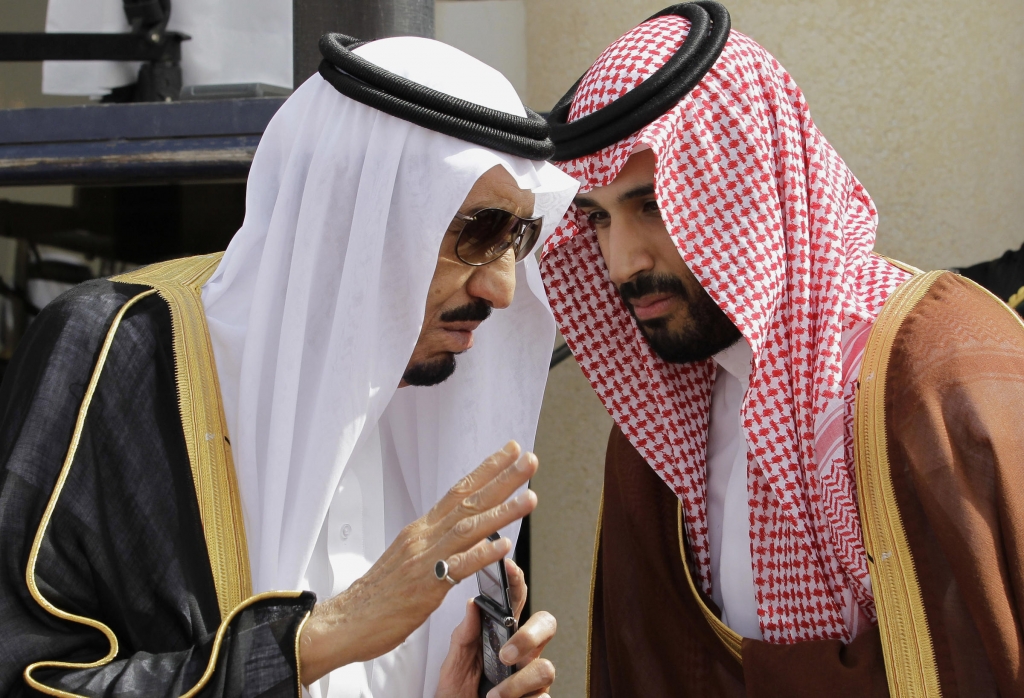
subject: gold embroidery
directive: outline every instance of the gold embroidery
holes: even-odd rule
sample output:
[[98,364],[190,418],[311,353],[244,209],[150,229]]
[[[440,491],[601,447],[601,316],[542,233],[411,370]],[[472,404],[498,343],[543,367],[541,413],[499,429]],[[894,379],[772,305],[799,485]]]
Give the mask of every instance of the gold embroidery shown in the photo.
[[303,685],[301,673],[301,638],[306,624],[311,616],[311,611],[305,614],[296,631],[294,647],[295,651],[296,673],[298,693],[296,694],[301,698],[303,695]]
[[[242,602],[228,613],[221,623],[216,634],[209,659],[204,673],[196,684],[179,698],[192,698],[205,687],[215,672],[220,650],[231,621],[235,618],[236,615],[251,606],[261,601],[269,599],[282,599],[297,598],[304,592],[298,591],[276,591],[274,592],[266,592],[252,596]],[[296,666],[298,666],[298,657],[296,657]],[[300,687],[299,696],[303,695]]]
[[[726,648],[737,661],[742,662],[742,637],[717,618],[705,604],[698,593],[691,576],[685,550],[683,534],[682,506],[679,502],[677,516],[678,538],[680,555],[690,590],[711,627]],[[602,492],[594,554],[588,623],[588,635],[586,677],[586,695],[591,695],[590,679],[591,671],[594,597],[596,585],[597,565],[603,516],[604,497]]]
[[151,286],[170,307],[180,413],[222,620],[252,593],[251,579],[242,510],[227,432],[212,348],[201,299],[201,288],[219,264],[222,253],[158,263],[117,277],[111,281]]
[[1006,304],[1012,309],[1024,302],[1024,285],[1006,301]]
[[691,575],[685,549],[682,506],[681,501],[678,505],[677,516],[678,539],[680,555],[685,572],[688,585],[702,612],[712,629],[735,659],[742,664],[742,637],[719,619],[704,602],[699,594]]
[[944,270],[918,274],[903,284],[889,297],[871,331],[864,353],[855,405],[855,468],[862,527],[877,611],[888,683],[893,698],[937,697],[941,695],[935,656],[913,558],[902,522],[892,482],[887,447],[885,392],[888,364],[895,339],[904,320]]
[[596,587],[597,567],[603,518],[604,492],[602,486],[602,491],[597,522],[594,549],[590,590],[590,603],[588,609],[588,627],[585,684],[586,697],[591,695],[590,686],[591,666],[594,600]]
[[35,577],[35,569],[44,536],[70,471],[80,440],[89,408],[116,332],[124,315],[137,302],[156,291],[146,291],[130,299],[115,316],[107,333],[81,404],[66,457],[34,538],[26,570],[26,581],[31,597],[49,613],[61,619],[85,625],[99,630],[108,640],[110,648],[106,656],[96,661],[79,663],[55,661],[40,661],[27,666],[23,673],[25,681],[30,687],[49,695],[76,698],[75,694],[47,687],[35,680],[31,673],[37,668],[58,669],[87,669],[102,666],[110,662],[118,654],[118,640],[110,628],[98,621],[66,612],[51,604],[40,592]]
[[[117,330],[125,314],[137,302],[164,289],[178,297],[183,291],[172,287],[174,282],[184,280],[193,298],[176,298],[180,323],[180,309],[191,303],[199,303],[199,314],[186,319],[193,333],[197,326],[202,330],[210,360],[206,366],[192,366],[193,370],[211,370],[216,390],[216,404],[220,404],[208,335],[198,290],[215,268],[220,258],[219,254],[156,265],[118,277],[114,280],[154,286],[152,290],[143,292],[129,299],[115,316],[107,333],[80,407],[67,455],[33,541],[26,571],[26,582],[32,598],[49,613],[59,618],[97,629],[105,636],[109,644],[109,650],[105,656],[93,662],[39,661],[26,667],[22,675],[27,685],[43,694],[65,698],[85,698],[78,695],[42,684],[32,675],[36,669],[58,669],[83,670],[105,666],[119,654],[119,642],[112,630],[100,621],[69,613],[56,607],[43,596],[36,581],[35,570],[44,536],[63,489],[75,457],[91,402]],[[265,592],[243,599],[223,615],[202,678],[180,698],[192,698],[205,687],[215,672],[220,650],[231,621],[242,611],[254,604],[267,599],[294,599],[302,595],[301,591]],[[238,507],[237,523],[242,524],[230,455],[228,450],[220,468],[229,470],[216,484],[220,486],[227,480],[235,499],[229,505]],[[196,340],[196,336],[181,338],[181,327],[172,324],[175,329],[174,351],[177,360]],[[241,542],[243,558],[234,568],[241,568],[244,563],[245,585],[238,584],[238,590],[251,588],[243,528],[240,538],[233,538],[235,545]],[[297,630],[296,643],[296,667],[299,672],[298,643],[308,612]],[[182,375],[188,376],[177,363],[180,395]],[[204,521],[204,531],[210,548],[210,532]],[[195,478],[196,462],[189,451]],[[175,305],[171,305],[173,321],[176,315]],[[200,396],[209,398],[209,389]],[[141,279],[156,279],[159,284]],[[223,428],[223,415],[221,411],[220,423]],[[302,691],[300,676],[299,696]],[[218,584],[218,602],[221,588]],[[192,427],[203,423],[196,421]]]
[[923,271],[913,266],[898,260],[873,252],[871,253],[878,257],[879,257],[894,266],[904,271],[914,275],[918,275],[924,273]]
[[[231,623],[238,614],[254,604],[270,599],[289,599],[298,598],[304,592],[298,591],[277,591],[262,593],[248,598],[230,611],[220,624],[216,633],[209,658],[203,674],[195,685],[179,698],[194,698],[207,684],[215,672],[224,637]],[[85,698],[85,697],[41,684],[29,675],[32,670],[39,667],[54,668],[86,669],[106,665],[117,655],[117,639],[105,625],[92,620],[70,615],[54,609],[56,615],[81,622],[104,631],[111,643],[111,650],[106,657],[96,662],[79,664],[63,662],[39,662],[29,666],[25,672],[26,682],[35,689],[46,694],[63,698]],[[298,651],[302,628],[311,613],[307,612],[296,632],[296,651]],[[297,695],[302,696],[301,676],[298,675],[299,657],[296,653],[296,664],[299,683]]]

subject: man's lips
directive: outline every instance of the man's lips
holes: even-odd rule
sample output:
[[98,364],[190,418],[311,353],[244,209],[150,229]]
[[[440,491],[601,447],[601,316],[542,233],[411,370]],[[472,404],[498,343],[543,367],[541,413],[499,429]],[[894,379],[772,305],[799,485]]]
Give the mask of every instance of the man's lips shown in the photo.
[[459,322],[444,323],[441,327],[442,331],[445,332],[453,346],[452,351],[456,353],[460,353],[469,350],[473,345],[473,331],[482,323],[479,321],[465,321]]
[[638,321],[642,321],[651,320],[665,314],[671,310],[673,303],[676,298],[676,294],[666,293],[660,293],[658,294],[650,294],[632,299],[628,301]]

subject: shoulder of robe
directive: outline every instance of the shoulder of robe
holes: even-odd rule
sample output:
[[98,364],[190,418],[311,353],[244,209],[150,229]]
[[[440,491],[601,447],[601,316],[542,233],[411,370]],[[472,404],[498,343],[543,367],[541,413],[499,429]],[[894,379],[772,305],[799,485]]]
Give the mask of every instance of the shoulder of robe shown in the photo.
[[39,341],[51,341],[70,342],[98,347],[104,340],[113,320],[122,307],[133,298],[150,290],[146,285],[117,283],[107,279],[97,279],[80,284],[67,291],[48,304],[30,325],[24,339],[28,346],[38,350]]
[[[28,327],[5,373],[0,392],[0,467],[17,473],[45,488],[63,459],[79,409],[109,330],[121,309],[134,298],[149,291],[148,287],[100,279],[83,283],[69,290],[47,305]],[[139,351],[152,351],[169,324],[166,306],[155,294],[132,306],[119,328],[131,325],[131,331],[117,331],[115,347],[109,358],[107,368],[122,375],[129,371],[132,361],[120,361],[119,357],[130,358]]]
[[[113,338],[112,353],[107,360],[108,364],[124,363],[117,358],[130,356],[133,351],[152,352],[169,326],[169,314],[165,302],[144,285],[119,283],[106,279],[97,279],[77,285],[49,303],[29,325],[5,373],[15,380],[5,380],[0,395],[1,405],[10,383],[21,383],[22,400],[26,389],[38,394],[46,381],[66,381],[69,386],[84,390],[109,332],[119,313],[128,304],[136,300],[121,319]],[[152,297],[139,299],[145,293]]]
[[[74,386],[82,380],[87,381],[114,320],[127,303],[151,290],[144,285],[116,283],[104,278],[78,284],[50,302],[29,325],[17,348],[7,369],[0,396],[0,406],[7,402],[11,391],[22,392],[26,389],[37,394],[48,378],[55,379],[60,376]],[[143,302],[134,304],[130,311],[133,326],[138,329],[147,324],[158,325],[166,314],[166,306],[155,296],[150,303]],[[138,340],[150,333],[137,331],[132,334]]]
[[[990,654],[988,663],[962,651],[962,647],[1017,647],[1020,634],[1014,598],[1020,598],[1012,570],[1021,569],[1016,543],[1023,528],[1021,521],[1020,454],[1024,449],[1024,432],[1019,428],[1024,411],[1024,324],[1013,310],[973,281],[949,271],[916,275],[893,294],[875,323],[860,373],[856,435],[858,500],[887,669],[893,695],[941,695],[945,682],[976,661],[978,675],[987,681],[984,667],[1012,667],[1005,672],[1015,680],[1019,673],[1007,655]],[[987,633],[985,641],[964,639],[962,627]],[[953,672],[950,656],[962,658]],[[965,598],[976,599],[964,608]]]
[[[902,318],[894,343],[890,361],[898,364],[900,379],[911,381],[915,378],[930,381],[954,379],[958,376],[973,375],[997,365],[1003,371],[1024,375],[1024,326],[1019,315],[1000,300],[975,282],[951,272],[938,274],[923,294]],[[890,380],[897,378],[891,371]]]

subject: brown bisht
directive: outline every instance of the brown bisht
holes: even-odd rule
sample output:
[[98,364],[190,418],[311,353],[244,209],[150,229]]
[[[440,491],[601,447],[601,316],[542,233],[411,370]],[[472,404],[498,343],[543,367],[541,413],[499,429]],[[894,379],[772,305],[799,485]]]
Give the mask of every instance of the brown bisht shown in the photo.
[[694,585],[679,514],[679,501],[615,427],[607,451],[604,496],[594,572],[589,660],[589,695],[595,698],[637,696],[859,697],[864,696],[1024,697],[1024,357],[1024,327],[1016,314],[974,283],[946,271],[915,275],[890,296],[871,333],[861,370],[855,416],[856,462],[859,506],[879,623],[847,645],[831,640],[778,645],[739,637],[718,619],[718,608]]
[[0,695],[111,696],[298,696],[297,639],[315,599],[308,591],[252,595],[244,528],[199,288],[217,266],[220,254],[154,265],[126,275],[79,285],[50,304],[30,326],[5,376],[0,397]]

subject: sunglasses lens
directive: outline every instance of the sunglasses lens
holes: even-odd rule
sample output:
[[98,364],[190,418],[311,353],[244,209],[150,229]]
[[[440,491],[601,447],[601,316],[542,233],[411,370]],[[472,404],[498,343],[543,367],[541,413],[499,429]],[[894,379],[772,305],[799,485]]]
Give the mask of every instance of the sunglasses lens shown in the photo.
[[518,262],[526,258],[533,250],[536,244],[540,234],[542,226],[542,219],[539,218],[535,220],[526,222],[524,228],[517,251],[516,260]]
[[486,209],[474,214],[473,220],[467,222],[460,234],[456,250],[459,257],[465,262],[471,264],[485,264],[498,258],[506,252],[512,244],[511,233],[513,227],[519,219],[509,212],[498,209]]

